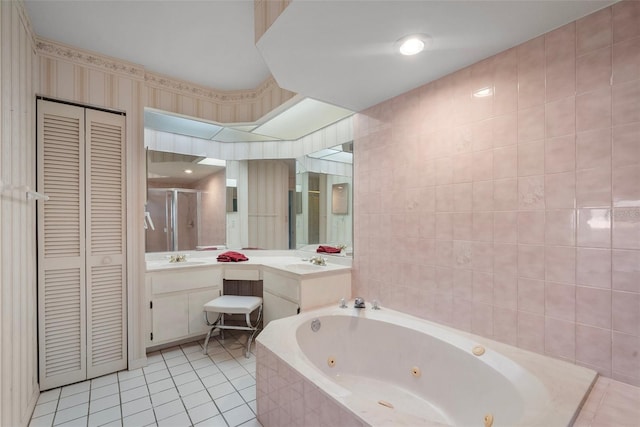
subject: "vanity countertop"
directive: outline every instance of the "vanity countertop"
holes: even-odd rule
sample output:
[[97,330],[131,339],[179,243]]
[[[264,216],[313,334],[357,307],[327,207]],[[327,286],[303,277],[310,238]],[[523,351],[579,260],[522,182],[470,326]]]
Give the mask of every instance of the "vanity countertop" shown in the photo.
[[275,250],[258,250],[242,251],[250,260],[239,262],[217,262],[217,255],[226,251],[193,251],[179,252],[186,255],[186,261],[180,262],[169,262],[169,257],[174,253],[159,253],[147,254],[146,263],[146,271],[150,273],[160,271],[183,269],[216,267],[221,268],[246,269],[265,268],[290,275],[309,277],[318,277],[351,271],[351,258],[343,256],[323,256],[326,260],[326,265],[314,265],[309,261],[312,256],[321,256],[310,252]]

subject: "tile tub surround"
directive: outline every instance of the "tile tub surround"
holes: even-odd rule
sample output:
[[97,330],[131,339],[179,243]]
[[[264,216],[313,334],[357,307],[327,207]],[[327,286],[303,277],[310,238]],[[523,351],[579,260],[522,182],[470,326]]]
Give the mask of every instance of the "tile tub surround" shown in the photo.
[[[640,136],[640,1],[623,1],[358,114],[354,120],[355,158],[353,295],[375,298],[391,308],[594,369],[605,376],[640,386]],[[375,248],[399,248],[411,256],[396,257]],[[492,90],[491,96],[477,97],[473,93],[486,87]]]

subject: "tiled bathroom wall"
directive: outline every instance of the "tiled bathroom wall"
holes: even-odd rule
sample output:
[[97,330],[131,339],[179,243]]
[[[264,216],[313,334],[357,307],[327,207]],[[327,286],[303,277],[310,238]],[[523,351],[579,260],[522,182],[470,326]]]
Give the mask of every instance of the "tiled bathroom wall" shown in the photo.
[[624,1],[362,112],[355,117],[355,224],[354,294],[380,299],[382,305],[592,368],[607,376],[640,386],[640,2]]

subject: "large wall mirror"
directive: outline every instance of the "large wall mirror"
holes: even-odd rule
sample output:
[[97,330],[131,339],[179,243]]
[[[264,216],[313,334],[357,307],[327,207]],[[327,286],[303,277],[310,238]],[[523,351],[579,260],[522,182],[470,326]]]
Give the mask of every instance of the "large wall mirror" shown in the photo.
[[145,144],[147,155],[146,252],[182,251],[221,248],[306,249],[315,251],[319,244],[345,246],[345,254],[351,254],[353,222],[353,153],[351,111],[306,99],[287,107],[263,123],[223,125],[145,108]]
[[227,206],[226,197],[227,193],[225,171],[226,161],[198,156],[151,150],[147,150],[147,210],[146,252],[157,252],[207,249],[224,245],[226,240],[226,218]]

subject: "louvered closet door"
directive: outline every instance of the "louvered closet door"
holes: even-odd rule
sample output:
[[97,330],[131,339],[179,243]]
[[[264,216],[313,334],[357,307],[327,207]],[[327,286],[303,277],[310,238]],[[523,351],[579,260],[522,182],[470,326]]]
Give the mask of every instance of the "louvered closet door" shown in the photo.
[[37,125],[38,141],[38,190],[47,194],[51,199],[45,203],[38,201],[38,288],[39,364],[41,389],[47,389],[86,379],[85,247],[84,184],[85,169],[84,164],[84,109],[45,101],[38,101]]
[[125,259],[125,165],[124,146],[125,120],[124,116],[86,109],[86,130],[87,198],[86,202],[87,244],[87,377],[91,378],[126,368],[126,314]]

